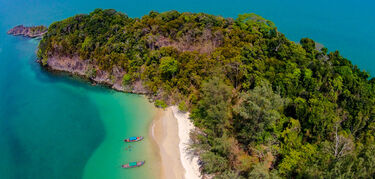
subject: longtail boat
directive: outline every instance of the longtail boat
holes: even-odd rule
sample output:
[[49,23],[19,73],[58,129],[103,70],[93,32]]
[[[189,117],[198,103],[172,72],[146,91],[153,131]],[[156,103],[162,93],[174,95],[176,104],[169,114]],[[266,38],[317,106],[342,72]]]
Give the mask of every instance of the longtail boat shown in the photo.
[[137,137],[131,137],[127,139],[124,140],[124,142],[135,142],[140,141],[144,138],[141,136]]
[[132,162],[127,164],[122,165],[122,168],[131,168],[138,167],[142,166],[145,162],[146,161],[140,161],[136,162]]

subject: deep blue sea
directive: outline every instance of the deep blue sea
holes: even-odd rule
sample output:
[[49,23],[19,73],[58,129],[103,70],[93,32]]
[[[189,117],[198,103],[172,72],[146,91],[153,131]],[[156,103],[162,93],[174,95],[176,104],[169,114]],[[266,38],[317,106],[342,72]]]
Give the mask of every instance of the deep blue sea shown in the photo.
[[[135,160],[145,154],[151,161],[155,151],[149,150],[142,153],[125,153],[120,149],[125,146],[116,143],[122,136],[131,135],[137,132],[145,132],[152,115],[136,109],[145,107],[152,108],[145,98],[134,95],[129,95],[98,87],[94,87],[85,82],[62,75],[46,72],[35,63],[35,51],[39,41],[18,37],[8,36],[5,31],[18,24],[31,25],[48,24],[81,13],[88,13],[96,8],[112,8],[125,13],[132,17],[140,17],[152,10],[161,11],[171,10],[201,12],[235,18],[238,14],[254,12],[274,22],[280,31],[293,41],[306,37],[311,38],[327,47],[330,51],[339,50],[342,55],[373,75],[375,74],[375,1],[367,0],[333,0],[329,1],[319,0],[310,1],[292,0],[270,0],[266,1],[254,0],[239,1],[211,0],[207,1],[197,0],[161,0],[157,1],[143,0],[136,1],[120,0],[82,0],[67,0],[63,1],[51,0],[0,0],[0,178],[117,178],[121,176],[127,178],[146,177],[144,170],[151,174],[158,171],[150,166],[127,173],[120,169],[110,170],[126,160]],[[137,127],[125,130],[118,126],[131,124]],[[146,148],[149,144],[146,140],[142,145]]]

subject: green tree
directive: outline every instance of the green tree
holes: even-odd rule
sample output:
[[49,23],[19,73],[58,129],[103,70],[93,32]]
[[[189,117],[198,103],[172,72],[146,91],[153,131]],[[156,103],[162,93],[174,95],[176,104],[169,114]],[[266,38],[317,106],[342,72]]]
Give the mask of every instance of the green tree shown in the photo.
[[279,112],[285,104],[286,100],[280,97],[280,95],[274,93],[270,84],[266,81],[262,81],[259,85],[252,90],[245,93],[241,93],[239,103],[233,108],[235,116],[234,126],[239,140],[246,145],[250,144],[252,142],[263,142],[269,139],[266,139],[266,133],[271,132],[273,127],[275,123],[281,116]]
[[223,134],[223,130],[225,125],[228,121],[230,112],[231,87],[227,85],[218,77],[213,77],[213,78],[202,84],[202,95],[201,99],[198,104],[196,109],[192,113],[192,117],[196,125],[206,128],[206,132],[207,132],[215,136],[220,136]]
[[223,157],[212,152],[207,152],[203,154],[202,155],[202,160],[204,163],[204,171],[208,173],[212,173],[221,172],[225,171],[228,167],[228,161]]
[[315,49],[315,43],[312,39],[306,38],[302,38],[300,41],[301,44],[304,49],[309,53],[313,52]]
[[171,57],[164,57],[159,61],[161,61],[160,66],[160,70],[163,76],[169,79],[171,78],[177,73],[178,69],[178,61]]

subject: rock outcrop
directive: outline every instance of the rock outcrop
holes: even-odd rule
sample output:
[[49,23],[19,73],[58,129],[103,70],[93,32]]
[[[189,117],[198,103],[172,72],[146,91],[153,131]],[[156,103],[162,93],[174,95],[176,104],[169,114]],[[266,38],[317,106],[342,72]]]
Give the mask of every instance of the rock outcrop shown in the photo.
[[11,35],[17,36],[19,35],[31,38],[42,37],[47,31],[48,30],[47,27],[40,25],[42,26],[35,26],[27,27],[22,25],[18,25],[9,30],[7,33]]
[[52,70],[59,71],[67,72],[73,74],[81,76],[90,80],[95,84],[102,84],[110,87],[116,90],[121,91],[139,94],[147,94],[150,92],[143,86],[142,81],[138,80],[133,82],[131,86],[123,86],[122,81],[124,74],[126,74],[124,70],[114,67],[111,72],[104,71],[99,69],[88,60],[82,60],[79,56],[67,57],[57,56],[53,56],[48,58],[48,59],[44,66]]

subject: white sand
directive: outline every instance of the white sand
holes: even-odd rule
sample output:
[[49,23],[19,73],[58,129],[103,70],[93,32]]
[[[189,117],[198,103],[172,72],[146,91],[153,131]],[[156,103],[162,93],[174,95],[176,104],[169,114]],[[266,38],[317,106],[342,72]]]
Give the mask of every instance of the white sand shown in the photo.
[[188,150],[189,144],[191,143],[190,136],[190,131],[194,130],[194,125],[190,122],[189,117],[189,113],[181,113],[175,105],[164,110],[160,110],[156,116],[154,120],[150,131],[152,136],[159,148],[161,161],[161,172],[160,178],[165,179],[178,179],[182,178],[189,179],[197,179],[202,178],[200,174],[198,162],[198,157],[193,155],[193,153]]
[[178,131],[178,127],[177,120],[174,118],[172,110],[169,107],[165,110],[159,110],[159,111],[153,122],[152,129],[152,136],[155,140],[155,141],[159,148],[159,152],[161,161],[161,165],[160,178],[165,179],[180,179],[184,178],[185,171],[180,160],[179,144]]
[[173,116],[177,119],[178,127],[179,145],[180,155],[180,159],[182,163],[182,165],[185,170],[185,179],[197,179],[201,178],[201,176],[198,163],[198,156],[193,155],[193,153],[189,151],[188,147],[191,143],[190,136],[190,131],[194,130],[194,126],[192,123],[189,119],[189,113],[183,113],[179,111],[177,106],[172,106]]

